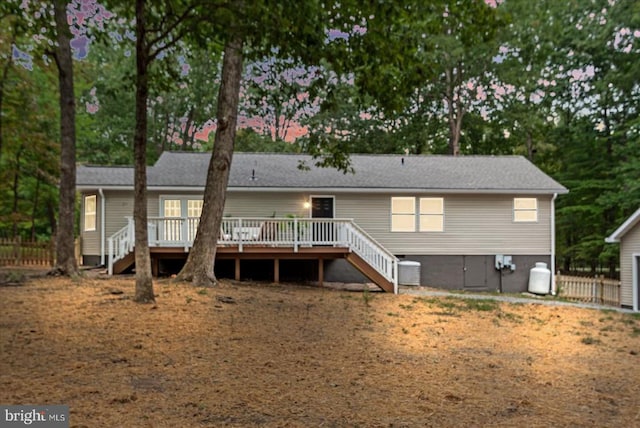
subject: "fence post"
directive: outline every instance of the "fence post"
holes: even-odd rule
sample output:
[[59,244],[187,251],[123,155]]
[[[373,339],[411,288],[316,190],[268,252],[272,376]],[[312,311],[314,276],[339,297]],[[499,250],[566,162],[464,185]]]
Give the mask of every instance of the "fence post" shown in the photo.
[[21,237],[17,236],[14,241],[14,252],[16,263],[18,266],[22,265],[21,243]]
[[600,274],[602,275],[598,275],[598,280],[599,288],[598,286],[599,292],[599,299],[598,303],[603,303],[604,301],[604,275]]
[[48,247],[49,263],[51,267],[55,266],[55,237],[52,237],[49,242]]
[[77,263],[80,265],[82,264],[80,258],[81,260],[81,237],[77,237],[74,241],[74,255]]

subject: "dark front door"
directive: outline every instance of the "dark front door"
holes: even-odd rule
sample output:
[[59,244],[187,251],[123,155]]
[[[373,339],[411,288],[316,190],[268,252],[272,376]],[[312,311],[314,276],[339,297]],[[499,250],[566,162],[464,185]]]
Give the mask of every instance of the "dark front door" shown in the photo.
[[[311,197],[311,217],[321,219],[329,219],[334,217],[334,198],[330,197]],[[313,239],[315,243],[327,245],[331,244],[334,239],[333,222],[314,222],[313,227]]]
[[312,197],[312,210],[311,214],[312,218],[333,218],[334,208],[334,199],[331,197]]

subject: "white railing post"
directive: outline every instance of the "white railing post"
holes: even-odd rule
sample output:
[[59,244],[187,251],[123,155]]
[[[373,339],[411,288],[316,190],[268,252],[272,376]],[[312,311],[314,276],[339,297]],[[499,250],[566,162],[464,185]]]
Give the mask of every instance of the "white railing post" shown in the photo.
[[242,218],[239,218],[238,221],[238,231],[239,229],[238,238],[239,242],[238,243],[239,252],[242,252],[243,250],[243,239],[242,235],[244,234],[242,232],[243,228],[242,223]]
[[393,280],[394,290],[394,294],[398,294],[398,261],[395,257],[392,261]]
[[294,247],[294,252],[298,252],[299,239],[298,232],[298,221],[297,217],[294,217],[293,227]]
[[135,244],[135,223],[133,217],[128,217],[127,239],[127,245],[128,251],[132,250]]
[[180,221],[181,239],[180,241],[182,245],[183,245],[186,249],[189,236],[188,231],[188,226],[187,217],[183,217],[178,221]]
[[108,240],[108,252],[109,250],[108,259],[108,275],[111,276],[113,275],[113,261],[114,253],[113,255],[114,248],[113,241],[113,237],[109,237]]

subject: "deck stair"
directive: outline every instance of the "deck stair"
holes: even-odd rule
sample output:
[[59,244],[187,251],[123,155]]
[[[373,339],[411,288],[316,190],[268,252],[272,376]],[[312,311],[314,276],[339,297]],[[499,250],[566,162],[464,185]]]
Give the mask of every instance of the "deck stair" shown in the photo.
[[113,265],[112,270],[114,274],[119,274],[125,272],[135,264],[135,253],[136,252],[132,251],[127,254],[122,258],[116,261]]
[[393,293],[395,292],[395,287],[393,282],[388,279],[383,275],[375,269],[368,263],[358,255],[354,253],[349,253],[346,258],[350,263],[364,275],[373,282],[385,291]]

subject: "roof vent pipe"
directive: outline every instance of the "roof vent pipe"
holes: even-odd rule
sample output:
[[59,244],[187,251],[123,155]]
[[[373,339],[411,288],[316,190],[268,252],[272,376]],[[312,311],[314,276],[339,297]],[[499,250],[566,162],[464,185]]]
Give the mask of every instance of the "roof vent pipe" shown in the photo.
[[252,169],[252,173],[251,180],[255,180],[256,179],[255,174],[255,169]]
[[404,165],[405,161],[403,156],[401,159],[401,165]]

